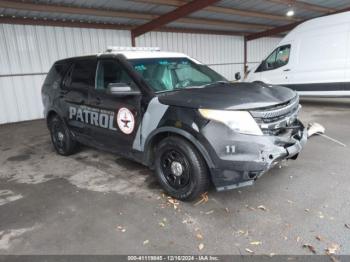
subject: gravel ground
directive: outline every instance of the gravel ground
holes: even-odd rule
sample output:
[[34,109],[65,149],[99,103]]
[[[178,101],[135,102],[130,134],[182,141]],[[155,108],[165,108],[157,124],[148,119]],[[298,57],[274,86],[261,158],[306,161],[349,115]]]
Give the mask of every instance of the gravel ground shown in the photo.
[[[162,192],[151,171],[138,164],[111,154],[83,147],[78,154],[68,157],[60,157],[53,151],[44,120],[29,122],[0,126],[0,254],[209,254],[291,254],[313,254],[309,248],[302,248],[305,243],[318,254],[324,254],[327,248],[337,254],[350,254],[350,175],[349,147],[345,147],[319,136],[310,139],[305,149],[296,161],[284,162],[259,179],[254,186],[220,193],[210,190],[207,198],[201,202],[179,203],[167,198]],[[350,100],[303,100],[302,121],[307,122],[318,122],[325,126],[328,135],[350,146]]]

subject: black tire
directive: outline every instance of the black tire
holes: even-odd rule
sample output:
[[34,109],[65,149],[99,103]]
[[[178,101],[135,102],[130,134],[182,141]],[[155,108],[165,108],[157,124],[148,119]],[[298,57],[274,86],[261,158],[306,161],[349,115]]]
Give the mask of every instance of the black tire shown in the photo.
[[66,156],[73,154],[76,151],[77,147],[77,143],[73,138],[71,133],[63,121],[58,115],[52,117],[49,121],[49,128],[51,136],[51,140],[57,153],[61,155]]
[[190,201],[196,198],[201,194],[208,190],[210,183],[208,175],[208,170],[205,161],[193,145],[188,142],[184,139],[175,136],[171,136],[161,140],[156,149],[155,158],[155,171],[158,179],[164,190],[171,196],[177,199],[185,201]]

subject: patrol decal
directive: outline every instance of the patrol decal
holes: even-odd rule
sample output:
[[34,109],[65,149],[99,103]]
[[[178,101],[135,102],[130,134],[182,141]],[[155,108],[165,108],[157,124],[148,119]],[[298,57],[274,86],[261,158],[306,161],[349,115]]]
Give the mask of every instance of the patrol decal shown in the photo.
[[133,132],[135,124],[135,120],[134,116],[130,110],[124,107],[122,108],[120,108],[117,115],[117,123],[119,128],[122,132],[126,134],[130,134]]
[[113,131],[117,130],[114,126],[114,112],[101,109],[84,106],[76,107],[70,106],[69,109],[69,119],[81,122],[95,126],[107,129],[113,130]]

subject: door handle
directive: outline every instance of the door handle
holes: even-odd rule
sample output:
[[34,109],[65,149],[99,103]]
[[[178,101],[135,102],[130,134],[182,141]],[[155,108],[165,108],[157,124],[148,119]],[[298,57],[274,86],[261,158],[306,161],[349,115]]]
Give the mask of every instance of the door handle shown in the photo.
[[74,98],[76,99],[72,98],[68,99],[70,98],[64,100],[69,103],[70,101],[70,103],[79,104],[84,104],[85,102],[85,100],[81,98]]
[[290,69],[284,69],[283,71],[287,72],[292,70]]
[[83,104],[85,103],[85,99],[80,97],[73,96],[73,97],[69,95],[66,95],[71,91],[67,90],[60,90],[59,93],[59,97],[63,99],[65,101],[69,103],[79,104]]

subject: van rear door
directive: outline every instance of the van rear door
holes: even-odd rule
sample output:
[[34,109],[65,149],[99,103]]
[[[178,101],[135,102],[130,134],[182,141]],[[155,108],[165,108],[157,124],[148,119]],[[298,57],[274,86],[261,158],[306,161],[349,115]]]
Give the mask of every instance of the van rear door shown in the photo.
[[326,26],[301,33],[298,37],[298,50],[297,61],[290,78],[290,88],[297,90],[302,95],[331,95],[335,92],[343,91],[344,89],[346,59],[347,57],[349,47],[348,42],[348,38],[349,24],[336,24],[334,25]]

